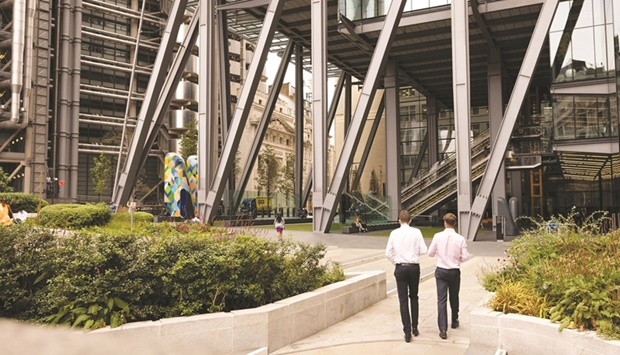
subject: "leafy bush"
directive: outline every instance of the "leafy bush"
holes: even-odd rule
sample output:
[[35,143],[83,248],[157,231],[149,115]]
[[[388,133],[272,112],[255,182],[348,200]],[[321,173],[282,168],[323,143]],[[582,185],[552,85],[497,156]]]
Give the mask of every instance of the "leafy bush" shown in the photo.
[[566,217],[558,217],[553,220],[556,224],[552,229],[548,223],[538,223],[534,229],[525,232],[523,236],[513,241],[505,257],[500,264],[500,268],[484,275],[483,284],[487,290],[497,292],[491,305],[495,310],[533,315],[546,318],[560,323],[560,331],[566,327],[583,330],[595,330],[600,334],[615,338],[620,338],[620,231],[603,232],[608,222],[606,214],[595,214],[582,221],[573,215]]
[[23,210],[30,213],[34,213],[38,211],[39,203],[41,208],[45,207],[49,204],[44,200],[40,199],[38,196],[30,194],[20,193],[0,193],[0,200],[4,200],[11,208],[12,212],[18,212]]
[[340,265],[322,265],[320,261],[326,253],[325,245],[309,245],[286,241],[279,242],[248,235],[235,235],[230,231],[201,225],[181,224],[188,227],[180,231],[172,224],[157,224],[133,233],[114,235],[99,230],[95,232],[84,230],[59,236],[23,225],[10,226],[0,229],[0,304],[0,316],[93,329],[107,325],[116,326],[131,320],[153,320],[170,317],[255,307],[315,289],[326,284],[345,279]]
[[103,204],[94,205],[64,204],[56,204],[45,207],[39,212],[40,222],[42,226],[49,227],[61,228],[78,229],[93,226],[101,226],[107,224],[111,218],[111,214],[107,205]]

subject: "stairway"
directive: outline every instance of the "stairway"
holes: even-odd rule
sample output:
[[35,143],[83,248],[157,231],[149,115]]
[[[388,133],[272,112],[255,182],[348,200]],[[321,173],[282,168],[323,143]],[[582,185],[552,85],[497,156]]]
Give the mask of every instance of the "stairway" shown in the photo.
[[[408,185],[401,189],[401,194],[402,204],[410,213],[412,217],[428,214],[440,205],[456,195],[457,191],[456,155],[453,151],[448,157],[430,169],[424,174],[416,178]],[[471,175],[471,181],[474,182],[482,177],[488,161],[490,152],[490,134],[488,129],[472,140],[471,149],[472,168]]]

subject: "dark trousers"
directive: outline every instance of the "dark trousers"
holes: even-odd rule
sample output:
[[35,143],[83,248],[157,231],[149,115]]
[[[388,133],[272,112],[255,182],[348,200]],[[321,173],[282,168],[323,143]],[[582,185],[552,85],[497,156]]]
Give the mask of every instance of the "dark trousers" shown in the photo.
[[437,267],[435,273],[437,292],[438,318],[438,324],[440,332],[446,332],[448,327],[447,320],[447,298],[449,294],[449,299],[451,311],[451,318],[452,322],[458,321],[459,303],[460,277],[460,269],[446,269]]
[[[403,326],[403,330],[405,334],[410,334],[413,328],[417,328],[418,324],[418,314],[419,310],[418,297],[418,292],[420,276],[420,268],[418,264],[413,265],[396,265],[394,273],[396,281],[400,307],[401,319]],[[411,307],[411,315],[409,312],[409,303]]]

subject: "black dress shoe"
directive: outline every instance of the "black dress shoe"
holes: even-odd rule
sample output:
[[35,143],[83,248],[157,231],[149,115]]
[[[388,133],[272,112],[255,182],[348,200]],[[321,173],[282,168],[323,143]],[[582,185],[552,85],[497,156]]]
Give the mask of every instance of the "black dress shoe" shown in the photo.
[[416,338],[419,334],[419,330],[417,328],[413,328],[412,331],[412,333]]
[[445,332],[440,332],[439,335],[441,339],[447,339],[447,333]]
[[451,328],[454,329],[458,328],[459,326],[459,321],[457,320],[458,321],[453,321],[451,325]]
[[410,342],[412,337],[411,338],[411,334],[408,333],[404,335],[405,339],[405,340],[408,344]]

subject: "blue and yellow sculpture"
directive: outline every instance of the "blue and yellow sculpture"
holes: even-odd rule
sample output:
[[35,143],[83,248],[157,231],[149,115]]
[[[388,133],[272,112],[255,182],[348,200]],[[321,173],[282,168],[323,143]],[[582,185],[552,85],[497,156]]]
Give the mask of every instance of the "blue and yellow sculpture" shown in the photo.
[[[192,155],[187,158],[186,167],[186,173],[187,183],[191,200],[193,207],[193,211],[197,211],[197,196],[198,174],[198,158],[196,155]],[[189,217],[193,217],[195,216],[190,214]]]
[[[182,156],[176,153],[172,152],[167,154],[165,158],[164,181],[164,200],[171,217],[193,218],[195,209],[194,202],[198,198],[194,198],[190,190],[190,186],[188,182],[186,167],[186,163]],[[196,191],[195,184],[197,180],[197,158],[196,163],[192,163],[193,165],[189,173],[193,184],[194,196]]]

